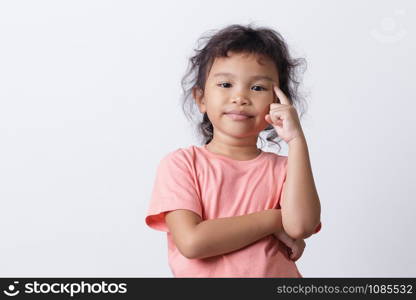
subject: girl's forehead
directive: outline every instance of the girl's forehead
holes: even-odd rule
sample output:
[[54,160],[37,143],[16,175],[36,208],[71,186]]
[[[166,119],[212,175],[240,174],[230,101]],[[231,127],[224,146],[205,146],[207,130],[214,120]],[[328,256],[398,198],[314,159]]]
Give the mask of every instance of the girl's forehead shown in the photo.
[[215,57],[214,61],[214,65],[215,63],[219,64],[224,63],[231,63],[236,62],[234,63],[249,62],[254,62],[260,65],[264,65],[265,66],[269,64],[273,64],[273,61],[267,56],[263,54],[258,53],[238,52],[233,52],[229,51],[227,56],[221,56]]
[[230,71],[231,69],[238,70],[250,68],[254,72],[258,73],[259,72],[278,76],[277,71],[274,63],[271,59],[264,55],[255,53],[232,53],[228,52],[229,57],[215,57],[211,67],[209,73],[226,72]]

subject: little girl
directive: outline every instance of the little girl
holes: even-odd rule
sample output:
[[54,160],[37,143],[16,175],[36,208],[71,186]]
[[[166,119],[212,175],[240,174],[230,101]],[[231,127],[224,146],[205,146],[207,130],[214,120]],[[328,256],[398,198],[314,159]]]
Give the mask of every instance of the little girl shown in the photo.
[[[191,106],[196,105],[203,116],[199,125],[203,146],[190,146],[172,151],[160,160],[145,223],[150,227],[167,233],[169,265],[174,277],[302,277],[295,263],[301,256],[305,247],[304,240],[320,230],[320,202],[314,183],[306,142],[294,104],[298,104],[297,86],[299,82],[295,80],[295,71],[301,60],[291,58],[286,44],[280,34],[270,28],[236,25],[230,25],[209,37],[206,44],[190,59],[191,69],[185,77],[192,76],[187,90],[185,78],[181,81],[185,91],[184,104],[190,99]],[[278,136],[288,144],[289,153],[287,157],[256,148],[260,132],[270,132],[267,140],[271,142]]]

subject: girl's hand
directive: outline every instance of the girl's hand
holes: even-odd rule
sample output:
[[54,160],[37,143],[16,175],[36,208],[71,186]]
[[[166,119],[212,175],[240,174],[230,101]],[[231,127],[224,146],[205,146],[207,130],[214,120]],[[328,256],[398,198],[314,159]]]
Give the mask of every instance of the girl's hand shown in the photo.
[[274,233],[274,236],[282,242],[288,247],[288,254],[291,260],[296,261],[302,256],[304,249],[306,246],[305,240],[301,239],[293,239],[289,236],[287,235],[285,231],[282,230]]
[[294,239],[294,243],[292,246],[289,250],[289,254],[290,258],[294,261],[296,261],[302,256],[304,249],[306,246],[304,239],[296,239],[295,241]]
[[279,137],[280,137],[287,143],[294,139],[298,137],[304,137],[296,109],[291,105],[289,100],[283,92],[277,86],[273,84],[273,88],[274,92],[280,101],[280,103],[274,103],[270,104],[270,112],[265,116],[265,120],[274,127]]

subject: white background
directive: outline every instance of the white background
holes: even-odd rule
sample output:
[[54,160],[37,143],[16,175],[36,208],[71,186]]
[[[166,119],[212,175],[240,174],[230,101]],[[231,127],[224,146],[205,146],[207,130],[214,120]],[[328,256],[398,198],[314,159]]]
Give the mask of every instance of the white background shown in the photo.
[[235,23],[268,26],[280,32],[289,44],[293,56],[306,58],[308,65],[302,88],[308,92],[308,111],[301,121],[307,139],[315,181],[321,201],[323,226],[320,233],[306,240],[307,246],[297,265],[303,277],[416,277],[415,211],[416,207],[415,160],[415,53],[416,3],[409,1],[154,1],[1,1],[0,7],[0,276],[54,276],[173,277],[168,266],[166,234],[149,228],[144,222],[157,165],[162,157],[170,151],[197,143],[191,125],[183,115],[180,104],[180,82],[197,39],[204,33]]

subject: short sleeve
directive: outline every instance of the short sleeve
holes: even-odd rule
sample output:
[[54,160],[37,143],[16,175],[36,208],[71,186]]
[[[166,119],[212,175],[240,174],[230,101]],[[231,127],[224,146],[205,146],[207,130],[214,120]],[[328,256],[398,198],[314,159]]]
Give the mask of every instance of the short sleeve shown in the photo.
[[197,191],[195,173],[191,161],[181,149],[178,149],[165,156],[160,162],[157,169],[151,196],[150,202],[146,216],[145,221],[148,226],[156,230],[168,232],[169,230],[165,222],[165,215],[167,212],[179,209],[187,209],[192,211],[202,217],[202,205]]

